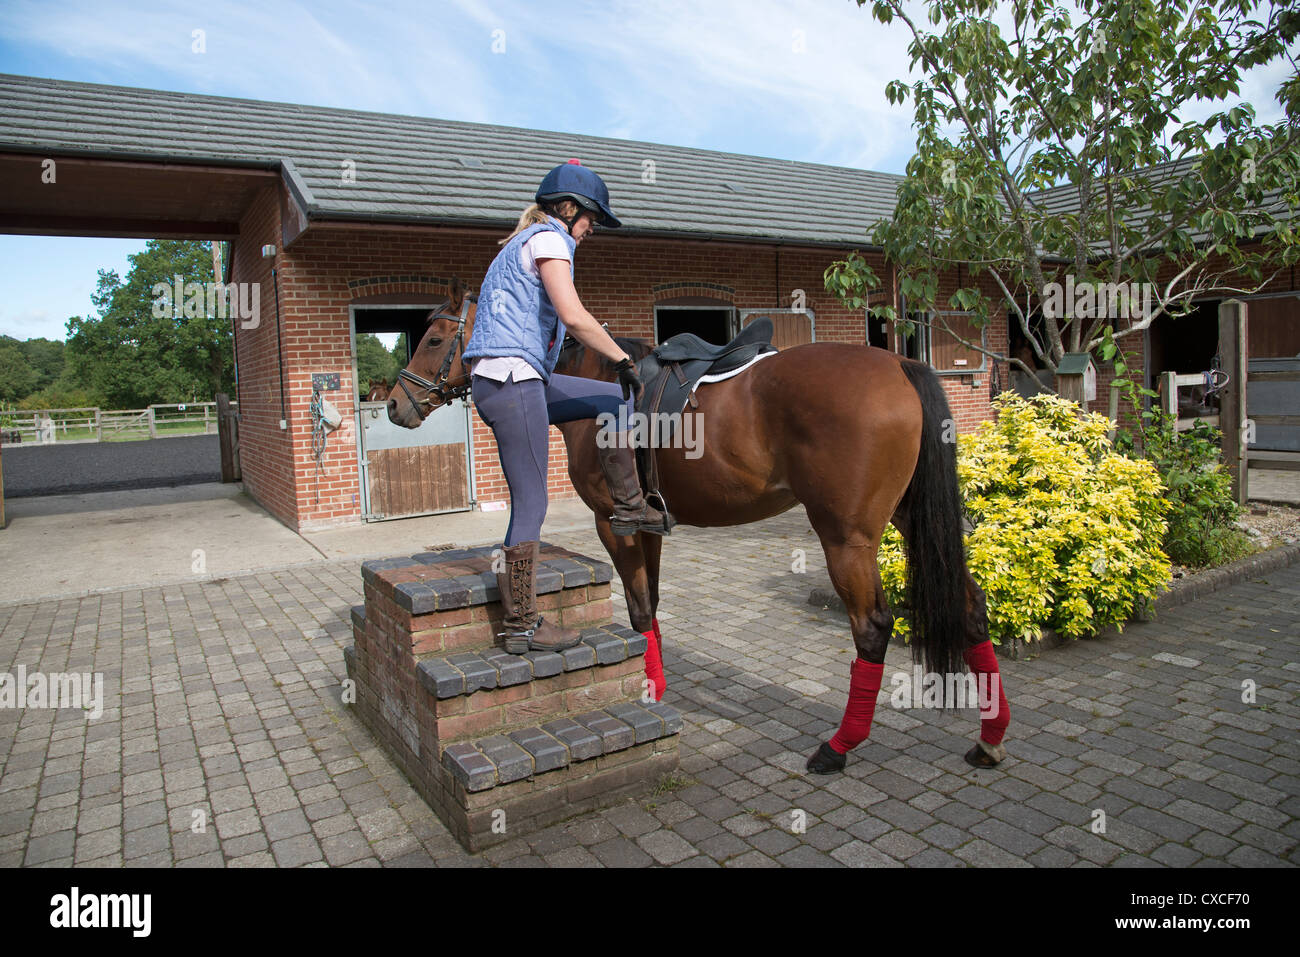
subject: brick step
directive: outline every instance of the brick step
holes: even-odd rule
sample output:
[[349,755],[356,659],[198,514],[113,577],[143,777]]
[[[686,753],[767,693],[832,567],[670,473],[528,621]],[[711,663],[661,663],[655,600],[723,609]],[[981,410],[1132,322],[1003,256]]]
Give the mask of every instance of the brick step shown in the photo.
[[[495,574],[490,570],[493,560],[491,547],[420,553],[409,557],[367,561],[362,564],[363,583],[376,594],[393,602],[397,608],[413,617],[500,601]],[[612,567],[606,563],[588,560],[544,541],[540,546],[536,572],[536,594],[540,596],[584,586],[608,584],[612,577]]]
[[682,727],[682,718],[675,708],[663,704],[620,703],[604,708],[472,741],[448,745],[443,752],[442,765],[466,792],[473,793],[562,770],[678,734]]
[[[441,624],[415,633],[405,632],[384,619],[383,611],[379,612],[371,634],[382,641],[392,641],[405,654],[409,654],[418,660],[450,656],[455,653],[490,654],[498,652],[504,653],[503,640],[496,637],[502,626],[500,605],[494,604],[463,609],[450,614],[473,615],[472,620],[452,625]],[[549,621],[578,631],[583,634],[609,626],[611,616],[608,598],[576,606],[570,605],[557,609],[541,609],[542,617]],[[355,636],[360,640],[366,632],[368,609],[366,605],[351,606],[351,622]],[[634,632],[635,640],[641,640],[641,650],[633,653],[644,653],[644,638]],[[574,595],[573,589],[561,595]]]
[[[409,557],[369,561],[363,564],[365,610],[352,616],[359,635],[366,626],[380,643],[391,643],[394,652],[420,657],[428,654],[491,650],[496,645],[502,614],[491,549],[485,547],[421,553]],[[610,566],[548,544],[543,546],[538,559],[536,609],[549,620],[564,627],[582,629],[610,622]]]
[[504,688],[604,665],[613,665],[645,654],[647,641],[644,635],[623,626],[610,624],[581,631],[581,644],[559,652],[531,651],[521,655],[512,655],[500,648],[449,654],[431,654],[420,656],[416,668],[419,681],[439,700],[496,688]]
[[[625,626],[609,624],[580,631],[581,644],[559,652],[532,652],[514,656],[497,647],[476,651],[431,654],[409,660],[409,690],[427,697],[430,716],[434,720],[439,748],[493,734],[502,734],[558,717],[640,699],[645,691],[644,657],[646,637]],[[364,608],[358,605],[351,610],[358,643],[344,652],[352,668],[358,661],[356,648],[374,647],[365,643]],[[370,658],[367,668],[382,667]]]
[[355,711],[461,843],[471,852],[520,834],[642,792],[678,766],[678,738],[682,723],[677,711],[657,703],[643,703],[645,636],[612,621],[610,564],[543,543],[537,566],[537,609],[549,620],[579,631],[580,644],[560,652],[507,653],[497,640],[502,614],[489,548],[452,549],[366,563],[363,567],[365,604],[350,611],[356,644],[343,650],[348,674],[356,683]]

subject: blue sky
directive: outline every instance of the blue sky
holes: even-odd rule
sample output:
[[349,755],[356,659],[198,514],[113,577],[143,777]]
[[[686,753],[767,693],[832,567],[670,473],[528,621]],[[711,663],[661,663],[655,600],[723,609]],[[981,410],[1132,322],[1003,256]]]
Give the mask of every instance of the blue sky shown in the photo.
[[[890,107],[883,96],[885,82],[908,75],[905,28],[881,26],[851,0],[610,0],[603,2],[524,0],[394,0],[390,2],[261,0],[154,3],[132,0],[3,0],[0,4],[0,72],[53,78],[407,114],[625,138],[901,173],[913,147],[910,107]],[[143,248],[143,241],[0,236],[0,335],[63,338],[66,318],[88,313],[98,268],[127,269],[126,255]],[[1274,86],[1248,84],[1242,93],[1266,114]],[[193,52],[195,30],[204,30],[205,53]]]

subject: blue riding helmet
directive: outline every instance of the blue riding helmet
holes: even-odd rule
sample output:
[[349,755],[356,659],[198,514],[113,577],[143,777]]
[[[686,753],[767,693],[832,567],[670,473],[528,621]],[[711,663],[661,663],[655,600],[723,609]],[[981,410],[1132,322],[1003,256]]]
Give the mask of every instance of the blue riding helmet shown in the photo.
[[539,203],[570,199],[577,203],[580,207],[596,215],[597,221],[601,226],[616,228],[622,225],[610,209],[608,188],[600,176],[593,171],[582,166],[578,160],[572,159],[566,163],[559,165],[546,174],[537,191],[535,201]]

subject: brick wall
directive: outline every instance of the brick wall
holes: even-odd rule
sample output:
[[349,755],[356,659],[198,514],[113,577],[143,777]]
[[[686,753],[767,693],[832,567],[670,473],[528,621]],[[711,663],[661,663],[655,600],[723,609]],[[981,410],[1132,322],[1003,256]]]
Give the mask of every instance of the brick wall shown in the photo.
[[260,312],[256,326],[247,329],[236,323],[235,345],[239,379],[240,425],[239,436],[242,477],[246,490],[272,514],[293,529],[298,527],[300,497],[295,479],[293,438],[308,417],[306,405],[292,401],[289,378],[290,362],[285,362],[287,431],[279,430],[281,408],[275,297],[270,262],[261,257],[262,244],[280,245],[280,215],[277,190],[269,187],[260,193],[241,221],[240,234],[232,249],[232,281],[260,284]]

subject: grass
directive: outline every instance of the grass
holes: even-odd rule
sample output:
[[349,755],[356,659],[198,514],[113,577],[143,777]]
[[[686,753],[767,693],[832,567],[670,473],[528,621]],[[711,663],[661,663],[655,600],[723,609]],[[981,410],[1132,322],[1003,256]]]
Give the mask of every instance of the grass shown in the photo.
[[652,811],[659,806],[661,802],[656,800],[697,783],[694,778],[690,778],[678,771],[672,771],[662,777],[647,797],[641,803],[641,807],[648,811]]
[[[205,434],[205,425],[201,422],[183,423],[157,423],[156,431],[159,438],[198,434]],[[65,431],[60,427],[55,428],[55,445],[63,442],[93,440],[97,438],[97,429],[87,426],[69,428]],[[104,437],[103,442],[139,441],[151,437],[135,430]],[[23,446],[40,444],[24,435]]]

